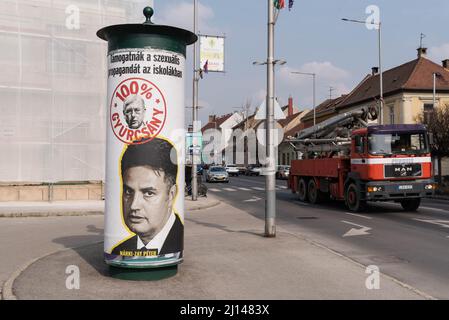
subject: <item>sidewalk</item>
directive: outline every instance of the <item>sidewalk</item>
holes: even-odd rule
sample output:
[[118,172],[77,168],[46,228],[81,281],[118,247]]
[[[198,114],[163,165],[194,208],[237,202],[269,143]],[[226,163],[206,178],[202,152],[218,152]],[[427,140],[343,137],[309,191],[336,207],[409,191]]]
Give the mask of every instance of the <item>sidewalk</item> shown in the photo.
[[[104,214],[104,201],[66,201],[44,202],[25,202],[0,202],[0,218],[5,217],[36,217],[59,216],[76,216],[99,215]],[[198,201],[193,201],[186,197],[185,204],[187,210],[199,210],[209,208],[219,204],[218,200],[211,198],[198,198]]]
[[[19,299],[278,299],[424,299],[429,297],[397,281],[381,275],[380,290],[367,290],[365,284],[368,275],[364,267],[301,237],[278,228],[276,238],[266,238],[262,236],[265,222],[222,202],[219,206],[204,210],[186,210],[184,262],[180,265],[176,276],[163,280],[151,282],[136,282],[113,279],[108,276],[108,267],[104,264],[102,256],[103,247],[101,243],[74,249],[68,249],[46,256],[29,265],[20,275],[9,281],[11,288],[7,289]],[[66,290],[66,267],[74,264],[80,268],[80,290]],[[215,201],[211,196],[207,201]]]

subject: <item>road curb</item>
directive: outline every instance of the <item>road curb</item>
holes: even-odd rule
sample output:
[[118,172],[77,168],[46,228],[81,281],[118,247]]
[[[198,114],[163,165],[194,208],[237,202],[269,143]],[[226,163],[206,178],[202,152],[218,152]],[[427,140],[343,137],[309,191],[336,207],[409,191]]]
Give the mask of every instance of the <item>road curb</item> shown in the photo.
[[18,212],[0,213],[0,219],[3,218],[14,218],[35,217],[48,217],[71,216],[85,216],[100,215],[104,215],[104,212],[100,211],[71,211],[67,212]]
[[198,205],[187,208],[187,205],[186,207],[186,211],[196,211],[200,210],[209,209],[217,206],[221,204],[221,201],[219,200],[214,200],[214,201],[208,204],[204,205]]
[[17,296],[13,293],[13,286],[16,279],[27,269],[36,262],[46,258],[54,254],[60,253],[65,251],[78,249],[99,244],[104,242],[102,241],[98,241],[91,244],[83,245],[78,247],[74,247],[55,250],[51,252],[31,260],[21,266],[7,279],[3,285],[0,300],[18,300]]

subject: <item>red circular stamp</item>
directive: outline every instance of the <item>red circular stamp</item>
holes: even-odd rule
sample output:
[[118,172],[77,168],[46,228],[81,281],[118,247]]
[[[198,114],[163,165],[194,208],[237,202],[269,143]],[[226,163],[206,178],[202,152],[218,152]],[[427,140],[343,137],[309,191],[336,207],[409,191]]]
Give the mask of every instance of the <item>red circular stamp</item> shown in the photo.
[[160,133],[164,126],[167,114],[167,108],[165,98],[162,92],[154,83],[142,78],[130,78],[121,82],[114,91],[111,99],[110,110],[110,118],[111,128],[117,138],[121,141],[127,144],[141,144],[149,141],[155,137]]

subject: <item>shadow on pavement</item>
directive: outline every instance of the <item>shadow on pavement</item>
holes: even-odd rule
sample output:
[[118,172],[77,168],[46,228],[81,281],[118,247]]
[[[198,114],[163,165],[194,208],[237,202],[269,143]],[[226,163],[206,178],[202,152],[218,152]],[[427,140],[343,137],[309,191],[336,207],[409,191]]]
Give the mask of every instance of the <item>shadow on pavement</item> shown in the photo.
[[98,273],[104,276],[109,276],[109,271],[107,266],[104,262],[103,255],[103,251],[104,229],[100,229],[93,225],[88,225],[86,228],[89,235],[85,235],[62,237],[51,240],[55,243],[61,244],[65,247],[74,251],[88,264],[94,268]]

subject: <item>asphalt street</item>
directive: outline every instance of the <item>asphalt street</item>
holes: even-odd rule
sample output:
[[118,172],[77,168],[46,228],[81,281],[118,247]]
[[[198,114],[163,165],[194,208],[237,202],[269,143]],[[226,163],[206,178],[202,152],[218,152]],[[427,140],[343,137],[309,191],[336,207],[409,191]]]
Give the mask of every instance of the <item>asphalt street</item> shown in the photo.
[[[379,267],[380,271],[437,298],[449,299],[449,201],[430,199],[425,199],[417,212],[405,212],[397,203],[372,203],[366,212],[358,214],[348,212],[343,203],[332,202],[316,205],[301,202],[286,186],[286,181],[277,180],[277,224],[292,233],[299,233],[311,240],[331,249],[349,258],[367,266],[372,265]],[[227,203],[251,214],[261,220],[261,229],[263,230],[265,191],[264,176],[255,177],[241,176],[230,178],[230,183],[207,183],[210,193]]]

